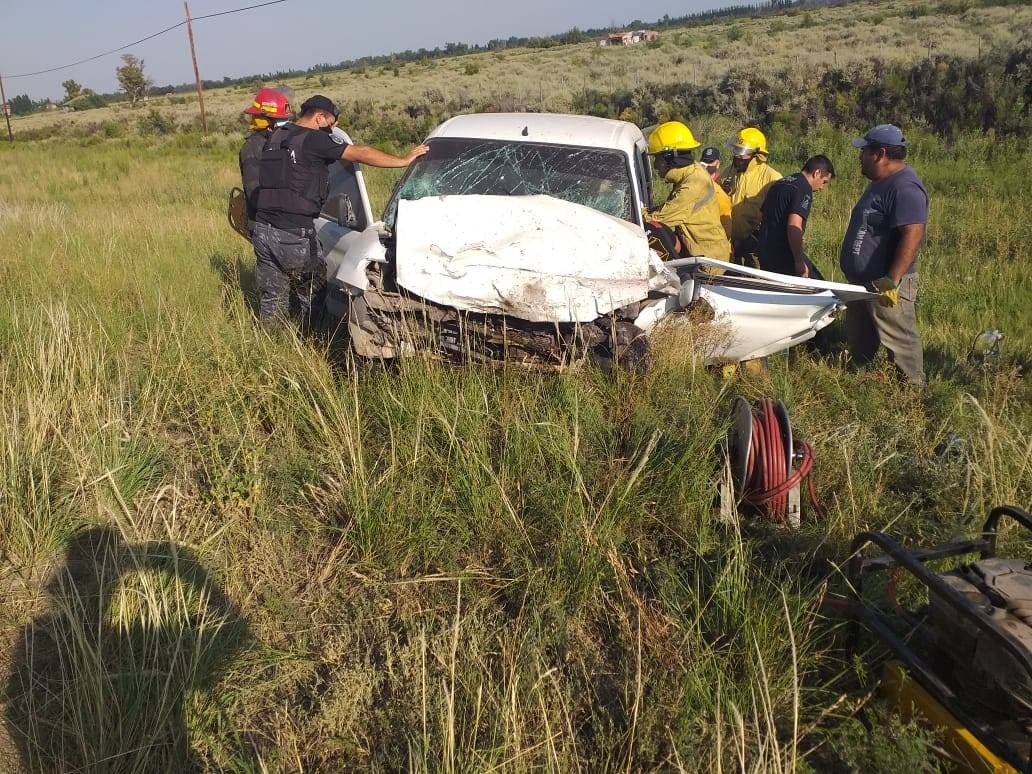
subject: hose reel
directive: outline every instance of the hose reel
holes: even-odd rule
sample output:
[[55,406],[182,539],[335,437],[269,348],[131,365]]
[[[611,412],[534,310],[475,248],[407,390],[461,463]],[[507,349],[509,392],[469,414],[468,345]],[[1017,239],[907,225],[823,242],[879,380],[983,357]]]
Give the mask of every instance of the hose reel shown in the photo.
[[730,517],[732,510],[739,506],[768,521],[796,528],[801,524],[801,484],[806,479],[811,502],[817,515],[823,518],[825,513],[817,501],[811,474],[814,466],[813,450],[809,444],[795,437],[787,409],[782,402],[763,398],[754,409],[745,398],[739,397],[734,400],[731,426],[722,448],[725,473],[722,477],[720,489],[721,516]]

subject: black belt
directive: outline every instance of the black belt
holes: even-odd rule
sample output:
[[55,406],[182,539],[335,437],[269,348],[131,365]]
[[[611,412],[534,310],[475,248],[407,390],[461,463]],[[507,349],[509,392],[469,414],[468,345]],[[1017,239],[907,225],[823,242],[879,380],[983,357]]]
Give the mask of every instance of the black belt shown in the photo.
[[262,221],[257,221],[258,223],[280,231],[303,237],[315,236],[315,231],[314,227],[300,227],[284,228]]

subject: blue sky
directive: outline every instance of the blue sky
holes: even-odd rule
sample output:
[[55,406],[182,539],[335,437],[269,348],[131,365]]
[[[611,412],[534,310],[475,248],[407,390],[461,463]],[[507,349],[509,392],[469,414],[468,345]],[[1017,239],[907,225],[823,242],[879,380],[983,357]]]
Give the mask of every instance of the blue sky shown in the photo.
[[[326,0],[289,0],[279,5],[195,23],[194,30],[202,77],[216,79],[294,68],[419,47],[431,48],[450,42],[480,43],[498,37],[538,35],[563,32],[575,26],[586,28],[625,23],[633,19],[654,20],[665,14],[678,15],[731,4],[724,0],[508,0],[377,0],[355,3]],[[117,89],[114,71],[120,55],[114,55],[61,72],[19,79],[5,77],[68,63],[119,46],[179,22],[184,18],[182,0],[0,0],[0,69],[8,97],[28,92],[34,99],[62,96],[61,82],[70,78],[101,93]],[[185,83],[193,79],[185,26],[129,50],[144,60],[147,74],[157,85]],[[190,0],[193,17],[253,4],[261,0]]]

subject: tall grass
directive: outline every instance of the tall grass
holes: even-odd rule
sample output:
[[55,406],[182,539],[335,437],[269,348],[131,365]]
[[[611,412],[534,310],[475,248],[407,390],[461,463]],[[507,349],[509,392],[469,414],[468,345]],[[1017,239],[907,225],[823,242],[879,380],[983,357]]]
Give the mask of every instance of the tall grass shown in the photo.
[[[195,138],[0,148],[0,266],[7,302],[0,310],[0,622],[6,642],[6,737],[0,747],[7,769],[146,771],[202,767],[237,771],[414,770],[791,770],[857,758],[855,735],[843,721],[867,695],[835,641],[836,623],[818,612],[826,559],[840,564],[855,531],[882,527],[910,541],[966,536],[992,504],[1030,501],[1028,272],[1022,260],[1030,234],[1021,212],[1032,156],[1024,147],[964,137],[948,152],[922,137],[912,159],[932,191],[933,224],[923,255],[921,319],[932,383],[923,394],[894,385],[887,366],[859,374],[805,352],[774,358],[768,373],[725,385],[692,358],[682,339],[660,340],[649,372],[607,374],[587,368],[546,376],[510,368],[456,367],[423,357],[390,368],[354,363],[325,341],[262,332],[252,324],[253,257],[223,222],[223,195],[236,182],[232,140]],[[783,397],[799,430],[817,447],[817,486],[830,518],[790,535],[743,518],[720,524],[713,514],[713,447],[724,431],[730,396]],[[794,144],[774,136],[775,164],[787,172],[811,150],[830,151],[842,173],[815,207],[808,239],[819,266],[832,275],[838,237],[861,183],[844,136],[825,131]],[[994,324],[1007,332],[1002,366],[985,374],[961,363],[972,335]],[[957,454],[935,453],[948,431],[962,437]],[[391,180],[372,172],[371,183],[381,204]],[[701,131],[718,137],[731,129],[715,121]],[[1008,532],[1002,546],[1023,548]]]

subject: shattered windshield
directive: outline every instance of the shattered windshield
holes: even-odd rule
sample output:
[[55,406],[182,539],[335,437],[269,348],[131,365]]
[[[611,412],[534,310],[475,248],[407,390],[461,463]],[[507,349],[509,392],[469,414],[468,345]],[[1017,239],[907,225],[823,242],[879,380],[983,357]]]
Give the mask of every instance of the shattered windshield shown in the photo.
[[601,149],[476,139],[437,138],[429,141],[430,153],[413,163],[385,210],[384,221],[393,230],[398,202],[402,199],[418,199],[429,196],[478,194],[495,195],[547,195],[590,207],[615,217],[634,222],[633,198],[626,156],[620,152]]

